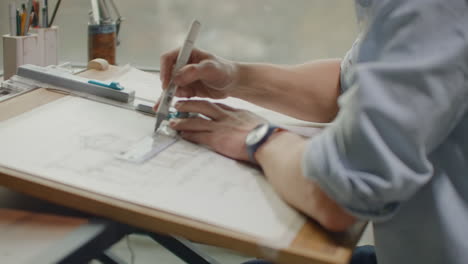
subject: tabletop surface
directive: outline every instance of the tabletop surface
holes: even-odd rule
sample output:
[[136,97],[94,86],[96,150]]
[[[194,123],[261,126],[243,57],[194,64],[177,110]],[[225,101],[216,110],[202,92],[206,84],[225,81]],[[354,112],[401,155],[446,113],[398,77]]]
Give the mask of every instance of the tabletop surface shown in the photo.
[[[32,175],[28,175],[6,170],[2,170],[1,184],[43,199],[81,210],[86,212],[111,218],[115,220],[157,232],[168,232],[201,242],[229,248],[254,255],[258,255],[271,258],[272,250],[280,261],[293,260],[297,263],[307,263],[314,259],[319,263],[345,263],[363,230],[362,226],[357,226],[348,232],[341,234],[330,234],[324,230],[312,221],[303,226],[299,234],[290,246],[285,249],[275,250],[267,245],[257,245],[258,241],[253,241],[248,237],[181,217],[123,202],[114,200],[84,191],[79,191],[59,184],[37,179]],[[64,95],[52,93],[41,89],[4,102],[0,106],[0,120],[4,120],[36,107],[64,96]],[[0,195],[13,200],[20,206],[22,200],[32,199],[27,197],[11,198],[18,195],[2,191]],[[46,196],[44,192],[38,191],[39,186],[48,192]],[[77,214],[75,210],[69,210],[73,214]],[[41,204],[46,208],[51,205]]]

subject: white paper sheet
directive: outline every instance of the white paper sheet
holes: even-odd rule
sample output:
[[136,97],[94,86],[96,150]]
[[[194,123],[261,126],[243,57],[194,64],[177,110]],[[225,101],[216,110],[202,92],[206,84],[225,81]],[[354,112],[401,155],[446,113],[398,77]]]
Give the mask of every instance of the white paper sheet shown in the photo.
[[183,141],[178,142],[145,164],[139,165],[123,162],[115,158],[116,153],[125,150],[153,130],[154,118],[131,111],[75,97],[66,97],[0,123],[0,165],[12,168],[109,196],[196,219],[264,239],[282,246],[288,245],[304,222],[304,218],[283,202],[258,171],[199,146]]
[[136,97],[154,102],[158,99],[162,91],[162,85],[159,78],[159,74],[145,72],[137,69],[128,65],[124,67],[126,71],[114,80],[126,87],[136,90]]

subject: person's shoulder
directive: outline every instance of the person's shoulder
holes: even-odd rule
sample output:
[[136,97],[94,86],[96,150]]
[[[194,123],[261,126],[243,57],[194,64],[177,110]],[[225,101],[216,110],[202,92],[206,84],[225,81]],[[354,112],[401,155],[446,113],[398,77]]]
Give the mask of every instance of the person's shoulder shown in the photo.
[[383,58],[382,56],[387,55],[386,59],[395,61],[407,58],[428,58],[427,54],[434,55],[431,49],[438,50],[447,49],[448,46],[453,53],[463,54],[466,49],[465,36],[468,36],[468,8],[465,0],[373,0],[373,18],[364,38],[359,51],[359,62],[368,61],[375,57]]
[[437,12],[437,11],[454,9],[459,10],[466,10],[467,4],[467,0],[374,0],[374,7],[377,12],[382,14],[383,13],[416,13]]

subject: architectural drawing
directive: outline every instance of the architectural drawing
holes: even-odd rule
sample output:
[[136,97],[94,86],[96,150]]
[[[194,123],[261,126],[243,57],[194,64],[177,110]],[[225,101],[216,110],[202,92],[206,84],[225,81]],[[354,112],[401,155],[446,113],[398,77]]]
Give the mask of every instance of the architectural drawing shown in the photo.
[[258,170],[218,154],[210,150],[183,140],[178,141],[160,154],[143,164],[133,164],[116,159],[116,155],[152,132],[154,124],[154,118],[131,111],[79,98],[66,97],[0,123],[0,164],[94,192],[195,219],[254,236],[261,239],[288,244],[295,235],[304,222],[304,218],[280,199]]

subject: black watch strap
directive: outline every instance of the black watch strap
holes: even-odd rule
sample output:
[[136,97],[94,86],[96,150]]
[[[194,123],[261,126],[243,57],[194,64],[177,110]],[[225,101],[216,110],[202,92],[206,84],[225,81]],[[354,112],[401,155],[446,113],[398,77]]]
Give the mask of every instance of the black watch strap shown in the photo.
[[260,124],[251,131],[253,131],[257,129],[262,126],[268,125],[268,129],[267,131],[260,140],[256,143],[251,145],[247,145],[247,150],[249,159],[252,163],[257,164],[258,164],[254,156],[256,152],[268,139],[278,127],[274,125],[270,124]]

